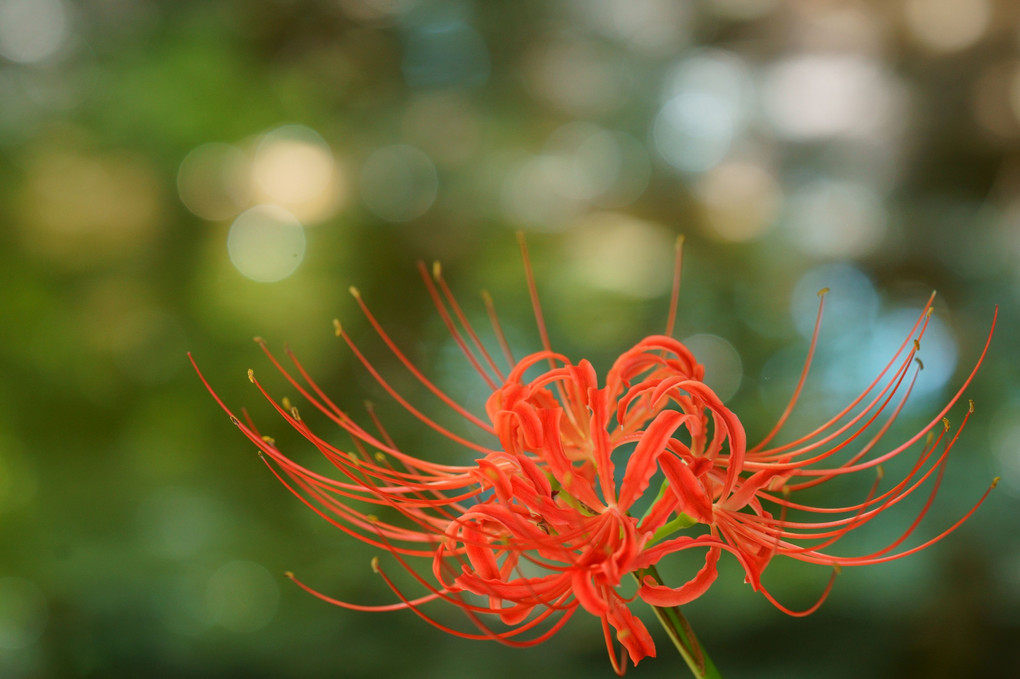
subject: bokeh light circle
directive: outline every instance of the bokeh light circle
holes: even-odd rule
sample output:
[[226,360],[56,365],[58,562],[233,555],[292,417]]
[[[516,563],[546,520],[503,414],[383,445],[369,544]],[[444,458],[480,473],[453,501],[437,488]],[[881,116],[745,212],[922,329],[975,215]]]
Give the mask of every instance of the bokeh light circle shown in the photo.
[[279,588],[275,579],[265,567],[250,561],[238,560],[226,564],[217,569],[208,580],[206,591],[206,604],[210,620],[234,632],[247,633],[256,631],[268,624],[276,614],[279,596]]
[[362,167],[360,186],[362,199],[368,209],[379,218],[392,222],[406,222],[422,216],[431,207],[437,196],[439,183],[436,168],[429,156],[419,149],[408,145],[399,144],[380,148],[371,155]]
[[15,62],[30,63],[42,61],[56,54],[67,39],[69,32],[69,22],[66,9],[60,0],[0,0],[0,55]]
[[844,263],[834,263],[817,267],[805,273],[795,285],[791,298],[791,310],[794,323],[799,333],[806,338],[812,335],[819,307],[819,291],[827,288],[821,334],[823,338],[855,336],[859,337],[869,332],[878,313],[879,297],[874,285],[870,278],[858,268]]
[[916,40],[931,50],[943,52],[957,51],[972,46],[986,33],[993,15],[990,0],[906,0],[904,7],[908,28]]
[[180,199],[192,213],[204,219],[215,221],[234,218],[251,200],[250,162],[246,154],[239,147],[222,143],[207,143],[192,149],[180,164],[177,177],[177,186]]
[[888,225],[888,215],[881,196],[873,189],[862,184],[837,180],[819,179],[795,189],[787,201],[786,225],[789,238],[798,249],[810,255],[839,258],[856,258],[872,252],[884,238]]
[[275,205],[264,205],[251,208],[238,216],[230,228],[227,243],[230,260],[242,275],[259,282],[275,282],[286,278],[295,272],[303,261],[306,247],[306,240],[302,224],[289,212]]
[[722,240],[734,242],[748,241],[760,236],[772,227],[779,214],[782,196],[778,181],[771,170],[757,163],[740,161],[725,161],[701,176],[694,189],[703,209],[703,221],[708,232]]
[[751,78],[742,59],[731,53],[718,50],[705,50],[677,64],[666,77],[663,88],[664,103],[656,116],[652,129],[652,139],[658,153],[671,165],[686,172],[705,172],[723,160],[733,143],[743,131],[751,106]]
[[572,224],[566,242],[566,258],[570,272],[589,286],[638,298],[652,298],[668,292],[672,279],[675,236],[662,225],[622,213],[609,212],[587,214]]
[[253,176],[256,183],[270,201],[284,206],[299,205],[314,200],[329,187],[334,175],[334,160],[329,146],[317,132],[303,125],[290,124],[275,128],[264,135],[255,150],[253,165]]
[[686,338],[682,342],[694,355],[697,361],[705,367],[704,381],[724,402],[736,394],[741,384],[743,376],[743,365],[739,354],[732,344],[723,338],[712,334],[697,334]]

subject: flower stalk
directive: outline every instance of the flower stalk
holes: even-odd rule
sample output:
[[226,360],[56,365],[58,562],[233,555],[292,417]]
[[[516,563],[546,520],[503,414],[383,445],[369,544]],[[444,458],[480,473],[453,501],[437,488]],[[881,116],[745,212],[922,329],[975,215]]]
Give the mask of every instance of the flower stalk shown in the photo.
[[[692,628],[678,606],[652,606],[657,618],[695,677],[699,679],[721,679],[721,675],[695,634]],[[639,581],[644,577],[651,577],[658,585],[665,585],[656,567],[653,565],[639,573],[635,574]]]

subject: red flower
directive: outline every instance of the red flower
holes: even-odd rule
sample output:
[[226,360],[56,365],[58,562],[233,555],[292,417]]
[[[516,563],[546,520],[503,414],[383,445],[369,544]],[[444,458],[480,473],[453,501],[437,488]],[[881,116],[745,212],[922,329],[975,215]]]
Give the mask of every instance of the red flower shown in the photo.
[[[817,508],[794,502],[790,493],[843,475],[876,469],[923,439],[961,397],[985,355],[942,411],[920,433],[884,452],[874,452],[908,396],[917,372],[910,369],[931,309],[929,302],[903,345],[868,390],[830,421],[791,444],[768,447],[797,401],[814,349],[814,338],[798,388],[776,427],[756,446],[748,450],[743,425],[703,381],[703,369],[684,345],[670,337],[679,282],[680,247],[666,336],[649,336],[619,357],[601,382],[589,361],[574,362],[550,349],[526,252],[522,245],[527,278],[544,350],[517,361],[512,357],[487,294],[485,298],[494,331],[511,371],[505,375],[473,330],[436,267],[431,275],[420,267],[429,294],[462,353],[491,389],[483,418],[457,403],[420,372],[390,338],[352,287],[352,293],[380,338],[409,372],[445,405],[488,439],[487,446],[448,429],[402,397],[366,358],[337,321],[335,330],[382,388],[409,413],[475,458],[467,465],[440,464],[407,453],[398,446],[369,407],[369,429],[334,404],[287,349],[293,368],[288,369],[258,340],[269,359],[306,401],[350,435],[351,447],[343,450],[314,433],[291,405],[274,401],[249,371],[249,377],[292,427],[310,441],[337,470],[337,478],[324,476],[290,459],[248,421],[232,420],[259,449],[271,470],[294,494],[338,529],[388,552],[428,593],[409,599],[374,560],[373,565],[401,601],[390,605],[366,606],[336,600],[294,581],[320,598],[354,610],[409,609],[433,625],[460,636],[526,646],[549,639],[579,607],[601,619],[613,668],[622,676],[627,663],[614,652],[613,633],[634,664],[656,652],[650,633],[628,606],[637,598],[661,610],[685,604],[704,593],[717,576],[716,565],[722,551],[732,552],[745,569],[748,582],[786,612],[761,584],[761,573],[776,554],[830,566],[858,565],[896,559],[928,546],[959,526],[974,510],[937,537],[921,545],[896,552],[928,510],[941,481],[947,455],[970,415],[944,445],[948,424],[926,442],[908,475],[883,493],[874,488],[865,500],[845,507]],[[887,547],[862,557],[836,556],[827,551],[843,537],[909,496],[930,480],[930,499],[902,536]],[[704,549],[705,565],[680,587],[667,587],[654,568],[664,556],[686,549]],[[478,627],[478,633],[455,630],[426,614],[422,604],[440,599],[461,608]],[[431,562],[431,578],[412,566],[411,556]],[[703,670],[708,662],[693,643],[694,665]],[[481,614],[497,616],[506,629],[495,630]],[[804,513],[812,520],[788,521],[788,511]],[[833,458],[852,446],[855,452],[838,464]],[[693,535],[679,531],[703,523]]]

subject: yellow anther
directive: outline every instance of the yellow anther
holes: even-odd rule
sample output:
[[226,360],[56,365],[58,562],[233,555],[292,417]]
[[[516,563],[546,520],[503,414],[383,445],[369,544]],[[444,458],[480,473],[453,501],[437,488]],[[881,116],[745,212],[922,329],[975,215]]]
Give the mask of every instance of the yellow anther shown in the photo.
[[289,579],[293,580],[295,577],[294,573],[291,571],[285,571],[283,575]]
[[296,407],[292,406],[290,409],[291,414],[294,419],[300,421],[301,419],[298,409]]
[[877,468],[877,478],[880,482],[884,477],[884,468],[881,464]]
[[968,399],[969,405],[969,413],[973,413],[974,411],[974,403],[972,399]]
[[437,279],[441,278],[442,274],[441,267],[441,263],[437,260],[432,263],[432,273],[434,278]]
[[950,423],[949,419],[944,417],[942,420],[945,429],[947,432],[950,428]]
[[349,291],[352,296],[356,298],[360,298],[360,291],[353,285],[349,287]]
[[834,564],[833,566],[834,570],[837,575],[841,574],[842,570],[841,566],[838,564]]
[[926,316],[929,317],[932,315],[933,311],[933,307],[929,307],[926,313]]
[[685,234],[679,234],[676,239],[675,244],[675,249],[682,249],[685,241]]
[[371,567],[374,573],[380,573],[379,562],[379,557],[373,557],[371,561]]
[[343,334],[341,322],[337,319],[333,319],[333,324],[336,336],[339,337]]
[[379,521],[378,517],[372,514],[369,514],[364,518],[371,523],[376,523]]
[[248,378],[251,383],[255,383],[254,374],[254,373],[253,369],[249,368],[247,372]]
[[265,340],[260,336],[254,336],[253,341],[259,344],[265,344]]
[[378,451],[374,453],[374,458],[379,462],[384,462],[386,458],[384,454],[382,452]]
[[486,289],[482,289],[480,293],[484,303],[487,305],[493,305],[493,300],[490,294]]
[[284,396],[281,401],[281,404],[285,410],[291,410],[293,406],[292,406],[291,402],[288,397]]
[[261,438],[264,442],[271,446],[275,447],[275,439],[267,435],[263,435]]
[[1001,477],[996,476],[993,480],[992,485],[991,483],[991,488],[995,488],[997,486],[999,482]]
[[817,294],[819,297],[823,296],[829,292],[831,288],[825,287],[819,290]]

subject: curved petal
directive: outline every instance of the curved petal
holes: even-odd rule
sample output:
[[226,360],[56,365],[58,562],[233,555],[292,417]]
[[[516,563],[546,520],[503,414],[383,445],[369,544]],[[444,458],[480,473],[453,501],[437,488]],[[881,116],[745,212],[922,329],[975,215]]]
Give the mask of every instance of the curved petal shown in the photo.
[[704,594],[717,577],[717,565],[721,552],[720,547],[713,547],[706,554],[705,564],[691,580],[677,588],[660,585],[650,576],[645,576],[641,586],[638,591],[638,596],[647,603],[654,606],[664,607],[679,606],[690,602]]
[[641,495],[647,489],[650,480],[656,469],[656,462],[667,445],[670,438],[679,426],[689,417],[685,413],[674,411],[663,411],[657,415],[641,436],[636,447],[627,464],[618,499],[619,508],[625,512]]

